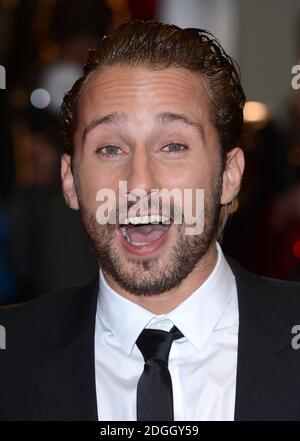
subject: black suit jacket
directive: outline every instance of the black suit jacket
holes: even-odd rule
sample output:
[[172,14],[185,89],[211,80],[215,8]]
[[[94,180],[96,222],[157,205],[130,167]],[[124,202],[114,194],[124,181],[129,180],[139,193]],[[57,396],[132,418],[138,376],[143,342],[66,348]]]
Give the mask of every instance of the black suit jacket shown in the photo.
[[[94,336],[98,282],[98,278],[87,285],[44,296],[24,304],[0,309],[0,324],[6,327],[6,350],[0,350],[0,420],[98,420],[97,409],[94,358]],[[300,420],[300,351],[292,348],[291,341],[294,336],[291,332],[293,326],[300,323],[300,284],[264,278],[247,271],[231,258],[227,258],[237,280],[240,325],[239,330],[235,420]]]

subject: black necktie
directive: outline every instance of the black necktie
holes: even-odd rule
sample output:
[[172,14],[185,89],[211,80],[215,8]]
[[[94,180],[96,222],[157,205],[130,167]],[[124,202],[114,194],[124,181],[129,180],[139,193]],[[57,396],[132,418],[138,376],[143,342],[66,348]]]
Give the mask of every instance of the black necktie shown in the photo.
[[168,362],[169,354],[173,340],[183,337],[183,335],[174,325],[170,332],[154,329],[144,329],[138,338],[136,343],[144,358],[144,370],[138,382],[137,391],[137,421],[174,421],[173,410],[173,403],[172,382],[168,366]]

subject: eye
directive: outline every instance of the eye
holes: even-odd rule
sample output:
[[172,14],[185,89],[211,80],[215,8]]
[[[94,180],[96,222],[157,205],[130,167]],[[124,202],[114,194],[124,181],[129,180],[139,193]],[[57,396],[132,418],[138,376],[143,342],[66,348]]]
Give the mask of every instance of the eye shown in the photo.
[[112,145],[109,145],[98,148],[97,148],[96,152],[98,155],[98,152],[101,156],[110,157],[114,157],[120,154],[121,150],[119,147]]
[[167,153],[176,154],[180,153],[185,150],[187,149],[187,147],[179,143],[176,143],[172,142],[163,147],[162,150]]

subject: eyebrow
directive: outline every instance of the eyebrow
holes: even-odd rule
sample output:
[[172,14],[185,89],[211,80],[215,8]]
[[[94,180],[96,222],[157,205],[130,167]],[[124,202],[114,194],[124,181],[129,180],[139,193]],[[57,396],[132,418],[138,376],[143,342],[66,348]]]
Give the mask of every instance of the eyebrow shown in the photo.
[[205,134],[203,126],[199,123],[192,120],[188,117],[182,114],[180,114],[169,112],[166,112],[155,115],[154,120],[163,124],[169,123],[175,121],[179,121],[186,125],[197,129],[199,133],[203,140],[205,140]]
[[84,129],[82,136],[82,143],[84,143],[87,135],[98,126],[108,124],[106,125],[112,124],[116,124],[127,120],[127,117],[125,113],[122,113],[114,112],[94,120]]
[[[205,142],[205,134],[203,126],[201,124],[191,120],[190,118],[184,115],[170,112],[164,112],[154,116],[154,121],[161,124],[167,124],[176,121],[182,122],[184,124],[191,127],[196,128],[201,137]],[[117,124],[125,121],[128,119],[125,113],[114,112],[94,120],[84,129],[82,136],[82,143],[84,143],[87,135],[97,127],[103,125]]]

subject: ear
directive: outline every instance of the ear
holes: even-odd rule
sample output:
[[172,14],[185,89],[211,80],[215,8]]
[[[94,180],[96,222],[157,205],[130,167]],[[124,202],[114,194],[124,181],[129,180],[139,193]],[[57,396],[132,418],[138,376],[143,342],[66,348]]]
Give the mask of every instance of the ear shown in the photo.
[[241,148],[237,147],[228,152],[226,158],[226,163],[225,168],[223,174],[223,183],[221,199],[221,205],[227,204],[234,200],[238,193],[240,188],[245,165],[245,161],[244,154]]
[[61,158],[61,175],[63,191],[64,197],[67,204],[71,209],[78,210],[79,206],[78,198],[76,190],[74,178],[71,166],[71,157],[67,154],[63,154]]

